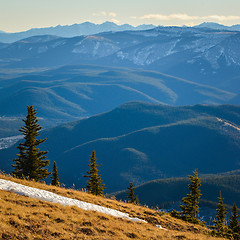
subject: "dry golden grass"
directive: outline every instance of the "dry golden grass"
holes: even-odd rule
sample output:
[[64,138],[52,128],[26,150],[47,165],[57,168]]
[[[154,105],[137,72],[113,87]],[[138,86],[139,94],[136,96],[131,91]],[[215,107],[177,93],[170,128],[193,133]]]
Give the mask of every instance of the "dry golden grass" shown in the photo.
[[[75,207],[63,206],[59,204],[50,203],[0,190],[0,238],[9,240],[14,239],[27,239],[31,240],[44,239],[102,239],[159,239],[165,240],[175,239],[194,240],[221,239],[209,236],[209,231],[205,228],[187,223],[177,219],[172,218],[167,214],[161,214],[151,209],[117,201],[91,195],[84,192],[74,190],[55,187],[40,183],[12,178],[1,174],[0,178],[13,181],[21,184],[46,190],[68,197],[96,204],[129,213],[132,216],[144,219],[149,223],[136,223],[122,218],[118,218],[91,211],[85,211]],[[168,229],[167,231],[159,229],[154,225],[158,224]]]

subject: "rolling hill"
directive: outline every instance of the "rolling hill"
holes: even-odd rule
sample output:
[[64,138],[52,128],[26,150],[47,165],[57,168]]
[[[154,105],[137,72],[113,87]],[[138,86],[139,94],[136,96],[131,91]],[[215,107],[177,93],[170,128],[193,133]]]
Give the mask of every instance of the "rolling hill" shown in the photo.
[[[171,209],[171,207],[175,207],[176,203],[180,203],[182,198],[189,192],[188,185],[190,182],[189,178],[183,177],[184,178],[179,178],[159,179],[148,182],[136,187],[135,192],[139,197],[141,203],[153,207],[157,206],[164,209]],[[202,183],[201,190],[202,195],[200,199],[200,206],[203,210],[205,207],[216,209],[220,189],[225,202],[228,206],[232,206],[234,202],[239,202],[240,198],[240,193],[239,189],[240,179],[239,170],[230,172],[218,174],[200,175],[201,185]],[[126,190],[118,193],[114,194],[117,199],[126,200]]]
[[37,109],[40,122],[44,127],[59,124],[63,122],[75,120],[111,110],[119,105],[129,101],[143,101],[153,103],[162,103],[174,105],[184,105],[200,103],[216,103],[221,104],[231,102],[231,99],[236,99],[236,94],[212,87],[195,83],[178,78],[156,72],[124,68],[106,67],[91,65],[78,65],[74,66],[67,66],[46,70],[32,70],[29,72],[21,70],[12,73],[7,71],[5,76],[0,79],[0,114],[1,118],[12,117],[22,118],[26,113],[26,105],[34,105]]

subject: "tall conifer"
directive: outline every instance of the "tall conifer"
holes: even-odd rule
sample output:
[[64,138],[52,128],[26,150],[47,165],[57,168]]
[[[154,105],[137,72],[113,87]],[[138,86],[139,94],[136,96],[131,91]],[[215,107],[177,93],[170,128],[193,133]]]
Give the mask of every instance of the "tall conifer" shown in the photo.
[[96,161],[97,161],[95,154],[95,151],[92,151],[92,156],[91,154],[88,166],[91,168],[89,169],[91,170],[87,171],[87,175],[83,176],[89,178],[86,186],[87,192],[91,193],[98,196],[103,196],[103,192],[105,188],[105,184],[103,182],[101,178],[101,175],[97,172],[99,172],[98,167],[102,165],[97,165]]
[[52,180],[51,184],[55,186],[60,186],[59,178],[58,174],[57,165],[56,167],[56,163],[55,160],[53,165],[52,178],[51,176]]
[[39,131],[43,128],[38,124],[38,120],[36,116],[36,109],[33,108],[33,106],[27,106],[28,113],[25,120],[23,119],[25,126],[19,130],[24,136],[24,143],[20,143],[18,147],[19,153],[17,154],[17,158],[13,160],[16,163],[11,165],[15,168],[11,175],[13,175],[20,178],[24,178],[33,179],[37,181],[43,180],[50,174],[46,168],[49,164],[49,160],[45,160],[46,158],[47,151],[42,151],[37,147],[47,139],[36,139],[39,135]]
[[226,205],[223,202],[224,198],[222,198],[221,191],[220,192],[220,196],[218,197],[219,201],[218,206],[216,210],[217,210],[216,218],[217,219],[213,220],[214,225],[213,229],[214,228],[217,234],[217,235],[222,236],[227,232],[227,228],[225,224],[227,211],[226,209]]
[[240,239],[240,227],[238,218],[239,218],[237,205],[234,203],[232,208],[232,212],[230,216],[229,217],[229,227],[231,230],[233,234],[235,240],[236,239]]
[[182,211],[181,213],[183,217],[183,219],[193,223],[199,223],[199,221],[197,218],[197,214],[199,213],[199,209],[198,202],[199,204],[199,199],[201,196],[202,195],[200,189],[201,184],[200,180],[198,176],[198,172],[195,168],[194,175],[192,176],[190,175],[189,177],[191,182],[188,186],[189,190],[190,190],[190,194],[187,194],[187,196],[182,198],[183,205],[180,205],[180,207]]
[[129,187],[127,187],[128,190],[127,195],[127,199],[129,199],[129,202],[132,203],[137,204],[138,206],[139,201],[137,196],[135,196],[135,187],[134,187],[132,182],[130,182]]

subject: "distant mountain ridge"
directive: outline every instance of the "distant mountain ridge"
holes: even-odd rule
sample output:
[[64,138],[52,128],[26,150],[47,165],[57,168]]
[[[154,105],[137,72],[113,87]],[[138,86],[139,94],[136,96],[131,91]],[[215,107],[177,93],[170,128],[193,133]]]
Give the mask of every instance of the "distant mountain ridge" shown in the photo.
[[63,26],[59,25],[55,27],[37,28],[33,28],[29,30],[21,32],[9,33],[4,32],[0,31],[0,42],[6,43],[10,43],[26,38],[38,35],[53,35],[61,37],[72,37],[84,35],[91,35],[103,32],[114,31],[138,30],[142,30],[151,29],[157,26],[150,24],[146,24],[140,25],[136,27],[133,26],[128,24],[118,25],[112,22],[105,22],[101,24],[96,24],[89,22],[82,22],[84,23],[69,25],[65,25]]
[[[26,38],[39,35],[53,35],[61,37],[73,37],[83,35],[90,35],[97,34],[103,32],[113,31],[144,30],[152,29],[158,26],[151,24],[145,24],[139,25],[135,27],[129,24],[125,24],[119,25],[108,21],[100,24],[96,24],[91,22],[84,22],[79,24],[65,25],[60,25],[53,27],[37,28],[33,28],[26,31],[18,32],[11,32],[11,33],[0,30],[0,42],[6,43],[10,43]],[[192,27],[201,28],[208,28],[217,30],[221,30],[240,31],[240,24],[230,26],[226,26],[218,23],[212,22],[204,22],[200,24]]]
[[218,23],[212,22],[204,22],[200,24],[195,26],[196,27],[205,28],[209,28],[219,30],[225,30],[240,31],[240,24],[238,24],[230,26],[226,26]]

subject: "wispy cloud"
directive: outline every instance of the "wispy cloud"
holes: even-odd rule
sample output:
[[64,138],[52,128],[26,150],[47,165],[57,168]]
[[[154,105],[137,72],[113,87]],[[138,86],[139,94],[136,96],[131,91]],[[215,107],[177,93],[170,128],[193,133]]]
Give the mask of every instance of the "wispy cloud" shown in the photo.
[[207,19],[214,19],[223,21],[234,20],[239,20],[240,18],[240,16],[231,16],[217,15],[209,15],[211,16],[206,16]]
[[109,16],[112,17],[116,17],[118,15],[114,12],[109,12]]
[[139,17],[133,16],[130,18],[135,19],[144,19],[159,20],[163,21],[174,20],[181,20],[185,21],[198,20],[212,20],[223,21],[240,20],[240,16],[231,16],[217,15],[199,16],[193,16],[186,14],[177,13],[175,14],[166,15],[160,14],[147,14]]
[[147,19],[164,20],[194,20],[199,18],[196,16],[190,16],[186,14],[172,14],[168,15],[156,14],[149,14],[139,17],[139,19]]
[[117,15],[115,12],[111,12],[101,11],[102,12],[94,13],[91,15],[96,19],[98,20],[94,20],[97,22],[108,21],[118,24],[120,23],[120,21],[116,19]]
[[114,18],[110,19],[110,21],[116,24],[119,24],[120,22],[120,21]]
[[104,17],[113,17],[114,18],[118,15],[114,12],[110,12],[102,11],[98,13],[94,13],[91,15],[96,16],[98,16],[101,17],[99,16]]

